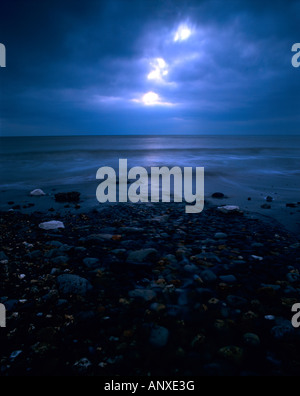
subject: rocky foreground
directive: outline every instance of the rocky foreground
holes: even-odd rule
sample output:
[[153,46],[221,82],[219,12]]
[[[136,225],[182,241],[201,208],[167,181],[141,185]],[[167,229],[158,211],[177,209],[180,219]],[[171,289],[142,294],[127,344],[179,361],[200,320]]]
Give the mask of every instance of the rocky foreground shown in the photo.
[[[300,330],[291,325],[293,303],[300,303],[300,240],[279,227],[237,212],[223,213],[215,207],[208,207],[200,214],[185,215],[183,206],[178,204],[138,205],[116,204],[85,214],[34,213],[28,216],[17,211],[0,213],[1,239],[0,266],[0,300],[7,308],[7,328],[0,328],[0,375],[277,375],[298,375],[300,371]],[[56,230],[41,229],[38,225],[52,220],[59,221],[65,226]]]

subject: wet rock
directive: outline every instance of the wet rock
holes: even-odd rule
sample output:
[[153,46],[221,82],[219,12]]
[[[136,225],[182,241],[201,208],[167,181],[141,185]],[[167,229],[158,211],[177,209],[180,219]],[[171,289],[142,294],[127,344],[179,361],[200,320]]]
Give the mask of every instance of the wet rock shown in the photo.
[[269,204],[262,204],[261,207],[263,209],[271,209],[271,205]]
[[292,335],[294,334],[295,330],[290,321],[286,320],[279,320],[275,326],[271,328],[271,334],[276,340],[280,340],[288,338]]
[[219,232],[215,234],[214,237],[214,238],[218,240],[221,239],[225,239],[229,236],[225,233]]
[[223,213],[224,214],[242,214],[242,212],[239,207],[240,206],[230,205],[226,205],[217,208],[219,212]]
[[255,242],[251,244],[251,247],[256,248],[260,248],[264,246],[264,244],[262,243]]
[[149,339],[150,344],[156,347],[162,347],[166,346],[169,338],[169,331],[167,328],[160,326],[155,326],[151,331]]
[[14,360],[24,351],[20,350],[15,350],[17,351],[13,351],[10,356],[11,361],[12,360]]
[[7,311],[13,311],[17,306],[19,301],[15,299],[10,299],[6,301],[5,300],[4,304]]
[[211,197],[213,198],[220,199],[225,198],[225,195],[223,193],[219,192],[214,192],[216,193],[213,193]]
[[47,221],[49,222],[44,222],[39,224],[39,228],[46,230],[53,230],[61,228],[65,228],[63,222],[59,221]]
[[237,282],[237,278],[233,275],[223,275],[219,277],[222,282],[232,284]]
[[272,202],[273,201],[273,197],[269,196],[266,196],[265,199],[267,202]]
[[251,255],[251,259],[252,258],[255,260],[262,261],[263,259],[263,257],[254,255]]
[[81,358],[80,360],[75,362],[73,366],[73,368],[77,371],[81,373],[84,373],[88,371],[88,370],[92,365],[92,363],[86,358]]
[[8,258],[4,252],[2,251],[0,251],[0,261],[4,260],[3,261],[9,260],[8,259]]
[[55,200],[58,202],[64,203],[68,202],[69,203],[74,202],[78,202],[80,199],[80,193],[75,191],[71,192],[63,193],[59,193],[55,194]]
[[287,280],[291,283],[295,283],[300,281],[300,274],[291,272],[286,275]]
[[286,203],[286,207],[291,208],[297,208],[298,206],[298,204],[296,203]]
[[97,267],[99,263],[99,259],[97,258],[85,258],[83,261],[84,264],[89,268],[95,268]]
[[200,273],[201,280],[202,279],[204,282],[209,283],[213,283],[217,281],[217,277],[215,273],[213,271],[209,270],[205,270]]
[[63,243],[59,241],[54,240],[47,243],[47,244],[51,246],[53,246],[57,248],[58,248],[64,245],[63,244]]
[[264,284],[263,282],[261,285],[262,288],[270,288],[274,290],[275,291],[279,291],[281,289],[280,285]]
[[32,196],[44,196],[46,195],[43,190],[40,189],[36,189],[30,192],[31,197]]
[[150,309],[155,312],[159,313],[164,311],[166,310],[166,306],[163,304],[157,303],[155,302],[151,304]]
[[146,301],[150,301],[154,299],[156,296],[156,295],[155,291],[147,289],[136,289],[129,292],[129,296],[133,298],[140,298]]
[[152,248],[147,248],[149,249],[144,249],[130,252],[126,260],[128,264],[135,264],[139,265],[140,264],[144,264],[153,263],[158,257],[158,252],[156,249]]
[[245,335],[244,333],[243,339],[244,343],[248,346],[254,347],[258,347],[260,344],[260,339],[257,334],[251,333],[246,333]]
[[65,264],[69,261],[69,257],[64,255],[65,256],[58,256],[51,259],[51,262],[55,265],[61,265]]
[[86,279],[76,275],[70,274],[62,274],[64,275],[59,275],[57,278],[59,289],[62,293],[67,294],[76,294],[84,296],[86,295],[86,293],[92,289],[91,285]]
[[74,252],[78,254],[78,255],[82,255],[86,253],[87,249],[84,247],[79,246],[74,248]]
[[58,251],[59,249],[59,252],[64,252],[62,253],[70,252],[73,248],[73,247],[67,244],[63,244],[59,247]]
[[198,267],[196,265],[192,264],[186,264],[184,267],[184,271],[191,273],[195,273],[199,271]]

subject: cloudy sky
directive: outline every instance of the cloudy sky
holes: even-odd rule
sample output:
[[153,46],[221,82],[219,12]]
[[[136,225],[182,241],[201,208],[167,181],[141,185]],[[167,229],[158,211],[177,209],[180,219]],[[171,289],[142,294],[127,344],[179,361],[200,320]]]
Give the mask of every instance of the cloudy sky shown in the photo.
[[0,126],[2,135],[142,134],[299,134],[300,116],[300,68],[291,67],[292,45],[300,40],[300,1],[214,0],[102,0],[70,1],[2,0],[0,7],[0,41],[6,46],[7,68],[0,68]]

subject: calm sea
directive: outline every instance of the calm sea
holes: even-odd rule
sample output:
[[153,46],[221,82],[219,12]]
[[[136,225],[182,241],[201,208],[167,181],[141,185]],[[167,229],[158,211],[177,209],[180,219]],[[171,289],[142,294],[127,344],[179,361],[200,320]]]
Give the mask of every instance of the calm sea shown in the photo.
[[260,180],[262,184],[265,178],[274,178],[274,182],[291,181],[295,188],[300,188],[300,137],[294,136],[109,136],[71,136],[69,137],[26,137],[0,138],[1,148],[0,168],[1,176],[0,187],[19,189],[41,186],[80,184],[94,180],[99,167],[106,166],[113,166],[117,171],[119,158],[128,159],[128,167],[141,166],[148,168],[152,166],[204,166],[206,178],[221,177],[230,180],[251,181]]

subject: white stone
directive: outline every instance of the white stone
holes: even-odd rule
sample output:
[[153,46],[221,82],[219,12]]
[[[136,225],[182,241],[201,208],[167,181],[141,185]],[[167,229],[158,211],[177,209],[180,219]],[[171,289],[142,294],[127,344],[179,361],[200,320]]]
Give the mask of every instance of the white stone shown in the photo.
[[59,221],[54,221],[54,220],[52,221],[44,222],[39,224],[39,228],[46,230],[51,230],[61,228],[65,228],[63,223]]
[[36,189],[30,192],[31,197],[32,196],[45,196],[46,194],[40,189]]

